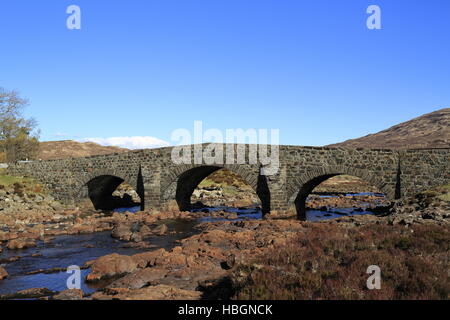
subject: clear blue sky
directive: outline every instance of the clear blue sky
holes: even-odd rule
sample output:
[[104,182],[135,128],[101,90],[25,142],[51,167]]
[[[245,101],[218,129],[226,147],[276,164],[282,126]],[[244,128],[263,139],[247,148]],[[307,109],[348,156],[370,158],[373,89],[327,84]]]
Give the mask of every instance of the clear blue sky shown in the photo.
[[[403,121],[450,105],[450,1],[446,0],[338,0],[334,1],[266,0],[70,0],[2,0],[0,4],[0,87],[18,90],[32,102],[26,112],[39,120],[42,140],[77,139],[96,137],[150,136],[169,141],[172,131],[178,128],[192,129],[194,120],[203,120],[205,128],[270,128],[280,129],[281,144],[323,145],[376,132]],[[382,13],[382,30],[369,30],[366,26],[366,8],[373,3],[381,7]],[[66,8],[73,3],[81,7],[82,30],[66,29]]]

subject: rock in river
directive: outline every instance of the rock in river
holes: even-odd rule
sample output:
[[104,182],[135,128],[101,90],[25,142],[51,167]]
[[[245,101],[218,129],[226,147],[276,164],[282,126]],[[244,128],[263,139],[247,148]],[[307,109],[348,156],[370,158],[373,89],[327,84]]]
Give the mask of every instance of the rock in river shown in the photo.
[[33,239],[13,239],[15,240],[10,240],[8,243],[7,248],[11,250],[17,250],[34,247],[37,245]]
[[0,267],[0,280],[2,280],[8,276],[8,274],[4,268]]
[[130,256],[120,255],[116,253],[104,256],[92,262],[91,267],[92,271],[86,278],[87,281],[97,281],[106,278],[127,274],[137,270],[137,263]]

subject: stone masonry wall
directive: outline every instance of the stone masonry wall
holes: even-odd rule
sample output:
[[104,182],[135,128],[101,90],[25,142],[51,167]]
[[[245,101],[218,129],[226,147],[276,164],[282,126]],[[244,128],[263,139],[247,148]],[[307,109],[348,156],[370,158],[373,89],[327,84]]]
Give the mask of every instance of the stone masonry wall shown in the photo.
[[[247,164],[232,164],[216,165],[211,158],[203,159],[201,164],[175,164],[170,157],[174,148],[147,149],[123,153],[62,160],[38,161],[13,164],[9,166],[8,171],[11,175],[34,177],[46,185],[58,199],[70,202],[87,196],[87,184],[90,180],[103,175],[117,176],[135,187],[145,203],[145,207],[159,207],[171,200],[176,200],[177,195],[183,190],[189,190],[192,186],[184,188],[179,183],[190,181],[190,173],[193,179],[201,179],[202,172],[195,168],[211,166],[217,169],[225,167],[240,175],[256,190],[262,201],[268,204],[271,210],[291,208],[294,204],[301,189],[308,191],[317,181],[338,174],[347,174],[359,177],[377,187],[390,198],[411,195],[432,186],[450,183],[449,169],[450,149],[412,150],[400,151],[390,150],[352,149],[288,146],[279,146],[280,164],[278,172],[273,176],[260,177],[260,171],[263,164],[259,159],[254,163],[248,164],[249,150],[256,147],[252,145],[211,145],[217,148],[212,157],[220,155],[219,149],[233,148],[236,161],[238,149],[245,150]],[[191,150],[191,157],[202,153],[208,145],[203,145]]]

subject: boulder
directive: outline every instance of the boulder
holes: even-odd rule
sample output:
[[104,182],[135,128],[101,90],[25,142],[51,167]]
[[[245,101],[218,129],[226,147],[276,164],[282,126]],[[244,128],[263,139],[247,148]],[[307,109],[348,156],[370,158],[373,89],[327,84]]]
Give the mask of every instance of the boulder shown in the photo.
[[142,238],[143,236],[143,238],[147,237],[152,234],[152,232],[150,228],[146,225],[145,224],[140,228],[139,232]]
[[18,238],[18,235],[16,233],[6,232],[0,231],[0,242],[5,241],[7,241]]
[[71,228],[70,232],[76,234],[76,233],[81,234],[85,234],[92,233],[94,232],[96,228],[95,224],[76,224]]
[[114,228],[111,235],[113,238],[117,238],[121,240],[129,241],[131,238],[133,233],[132,231],[132,227],[130,224],[118,223]]
[[109,278],[114,276],[118,276],[133,272],[133,271],[137,270],[137,262],[130,257],[131,256],[121,255],[115,253],[109,255],[103,256],[91,263],[91,274],[87,275],[86,280],[91,282],[100,280],[104,278]]
[[0,267],[0,280],[1,280],[5,279],[8,275],[7,271],[2,267]]
[[17,250],[29,248],[37,246],[35,240],[31,239],[12,239],[14,240],[10,240],[7,245],[7,248],[11,250]]
[[143,239],[142,235],[138,232],[136,232],[131,235],[130,240],[137,243],[141,242]]
[[30,289],[22,290],[12,294],[2,295],[0,296],[0,300],[24,299],[36,299],[53,295],[55,292],[52,291],[46,288],[32,288]]
[[153,284],[165,276],[169,272],[165,269],[159,268],[147,268],[139,270],[125,276],[115,281],[107,287],[112,288],[122,288],[135,289],[139,289],[149,284]]
[[154,229],[153,228],[153,233],[160,236],[164,235],[168,232],[168,228],[167,225],[163,224],[159,226]]
[[69,290],[65,290],[53,296],[53,299],[58,300],[82,300],[83,298],[83,291],[79,289],[67,289]]
[[133,255],[132,257],[133,261],[137,264],[138,268],[144,268],[154,266],[157,258],[160,257],[165,256],[167,253],[166,249],[159,249],[154,251],[150,251]]
[[155,266],[163,266],[167,268],[175,269],[185,267],[187,264],[187,256],[183,254],[174,252],[168,252],[167,254],[160,256],[156,257],[155,263],[154,261]]
[[163,267],[167,269],[174,269],[184,267],[187,265],[187,256],[178,250],[173,250],[169,252],[164,249],[157,250],[136,254],[131,257],[136,264],[140,268],[152,267],[153,266]]

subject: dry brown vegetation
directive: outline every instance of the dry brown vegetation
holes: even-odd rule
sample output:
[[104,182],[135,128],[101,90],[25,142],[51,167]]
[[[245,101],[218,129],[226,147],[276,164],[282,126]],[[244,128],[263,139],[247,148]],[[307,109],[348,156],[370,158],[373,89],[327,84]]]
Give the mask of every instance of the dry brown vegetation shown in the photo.
[[377,193],[381,191],[362,179],[354,176],[344,175],[339,175],[334,177],[333,177],[326,180],[317,186],[312,192],[330,192],[349,193],[370,192]]
[[[232,276],[235,289],[234,298],[239,299],[450,299],[450,281],[449,277],[450,263],[450,227],[435,225],[415,225],[409,228],[397,225],[371,224],[362,227],[348,229],[341,226],[324,223],[308,223],[306,233],[285,245],[276,247],[251,263],[237,267]],[[378,265],[381,269],[381,290],[367,290],[366,283],[369,276],[366,272],[369,265]]]
[[78,157],[83,157],[97,155],[109,154],[130,151],[127,149],[111,146],[102,146],[98,144],[90,142],[81,143],[76,141],[67,140],[65,141],[55,141],[41,142],[39,148],[39,152],[38,159],[47,160],[62,159]]
[[412,148],[450,148],[450,108],[445,108],[416,118],[406,122],[397,125],[377,133],[368,135],[357,139],[353,139],[340,143],[329,145],[331,147],[358,148],[397,148],[401,149]]
[[233,187],[237,189],[243,189],[252,188],[248,184],[243,178],[236,174],[231,171],[224,168],[217,171],[208,176],[205,180],[203,180],[199,187],[208,187],[212,186]]

